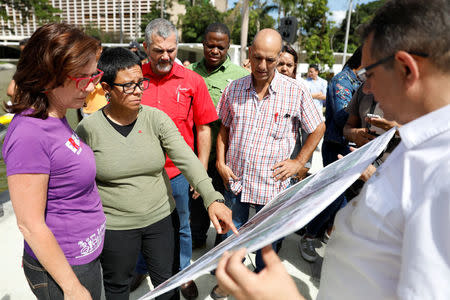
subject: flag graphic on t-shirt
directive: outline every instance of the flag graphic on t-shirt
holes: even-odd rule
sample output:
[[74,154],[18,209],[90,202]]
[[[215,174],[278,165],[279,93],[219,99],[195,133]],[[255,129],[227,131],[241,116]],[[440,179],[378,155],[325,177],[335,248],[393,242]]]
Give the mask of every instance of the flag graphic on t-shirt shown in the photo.
[[78,136],[74,133],[72,135],[65,144],[72,152],[77,154],[78,155],[80,154],[82,150],[80,140]]

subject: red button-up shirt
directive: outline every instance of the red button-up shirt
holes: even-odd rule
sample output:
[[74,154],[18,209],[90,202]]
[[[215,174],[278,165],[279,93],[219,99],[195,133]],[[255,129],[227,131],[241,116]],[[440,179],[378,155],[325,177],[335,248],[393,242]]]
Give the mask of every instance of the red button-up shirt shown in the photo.
[[[188,145],[194,150],[194,135],[193,128],[194,124],[198,126],[210,123],[218,119],[217,113],[206,86],[203,78],[195,72],[191,71],[176,63],[174,63],[171,71],[165,77],[160,77],[154,74],[149,63],[142,66],[144,78],[145,77],[150,79],[150,85],[148,89],[143,92],[141,104],[151,106],[159,109],[166,113],[174,122]],[[165,166],[166,171],[170,179],[182,173],[175,166],[171,160],[167,158]]]

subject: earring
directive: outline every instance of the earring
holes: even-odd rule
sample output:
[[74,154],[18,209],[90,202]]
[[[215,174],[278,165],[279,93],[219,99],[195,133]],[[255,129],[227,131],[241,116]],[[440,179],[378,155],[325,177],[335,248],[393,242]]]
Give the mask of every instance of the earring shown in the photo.
[[105,95],[106,100],[109,102],[111,97],[109,92],[106,92]]

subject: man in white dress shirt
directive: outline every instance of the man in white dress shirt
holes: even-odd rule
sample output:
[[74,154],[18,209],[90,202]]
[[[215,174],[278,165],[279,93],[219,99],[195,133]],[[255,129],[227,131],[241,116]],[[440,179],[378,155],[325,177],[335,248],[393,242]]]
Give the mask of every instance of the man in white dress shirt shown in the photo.
[[[402,141],[366,184],[358,197],[338,213],[333,232],[326,251],[318,299],[450,299],[450,235],[447,231],[450,227],[450,37],[450,2],[446,0],[388,0],[364,30],[363,39],[362,69],[357,74],[366,81],[364,92],[373,94],[388,119],[393,119],[405,125],[399,129]],[[276,254],[268,247],[262,252],[267,267],[260,274],[253,274],[240,263],[245,251],[241,250],[232,255],[225,254],[216,272],[220,286],[239,299],[302,299],[293,281],[289,278]]]

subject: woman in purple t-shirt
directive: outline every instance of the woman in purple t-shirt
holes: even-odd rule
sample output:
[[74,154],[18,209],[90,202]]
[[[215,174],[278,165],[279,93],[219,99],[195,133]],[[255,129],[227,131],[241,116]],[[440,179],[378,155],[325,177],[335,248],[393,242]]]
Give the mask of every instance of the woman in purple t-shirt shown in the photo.
[[31,289],[38,299],[100,299],[101,291],[101,272],[98,258],[103,248],[105,225],[105,217],[95,182],[95,162],[92,150],[80,140],[70,127],[65,117],[68,108],[78,109],[82,107],[86,98],[100,80],[102,72],[97,69],[97,58],[100,48],[98,41],[88,36],[75,27],[65,24],[49,24],[40,28],[33,34],[22,53],[14,77],[16,87],[13,98],[13,104],[6,107],[9,111],[16,114],[10,125],[3,147],[3,155],[6,163],[9,191],[19,227],[25,239],[23,267]]

